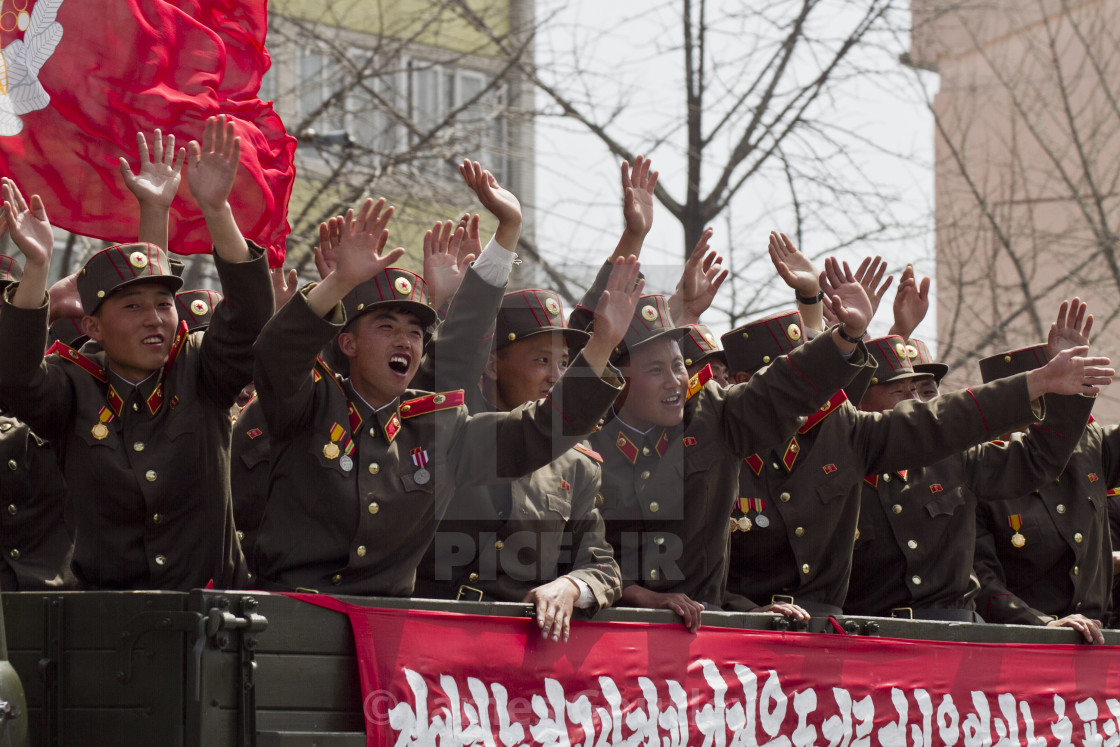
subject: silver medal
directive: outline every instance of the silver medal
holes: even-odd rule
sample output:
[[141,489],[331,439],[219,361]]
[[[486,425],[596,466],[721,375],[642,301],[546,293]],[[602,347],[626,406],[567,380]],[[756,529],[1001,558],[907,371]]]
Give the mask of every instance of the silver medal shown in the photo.
[[769,526],[769,519],[765,515],[759,514],[755,517],[754,523],[761,528],[765,528]]
[[351,457],[345,455],[340,458],[339,463],[340,467],[345,471],[350,471],[353,467],[353,461]]
[[414,474],[414,481],[418,484],[422,485],[428,483],[431,478],[430,473],[424,468],[419,468]]

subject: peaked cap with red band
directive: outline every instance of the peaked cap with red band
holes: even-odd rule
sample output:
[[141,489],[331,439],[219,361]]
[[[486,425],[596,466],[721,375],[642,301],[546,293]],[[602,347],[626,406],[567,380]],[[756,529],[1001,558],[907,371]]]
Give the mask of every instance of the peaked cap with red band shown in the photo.
[[921,340],[910,338],[907,348],[915,371],[921,373],[928,373],[933,375],[934,381],[939,384],[942,379],[949,371],[949,365],[937,361],[931,354],[927,345]]
[[342,301],[346,313],[347,327],[360,316],[379,307],[393,306],[401,308],[415,314],[424,328],[429,328],[435,323],[437,316],[436,312],[429,304],[425,281],[419,274],[402,268],[390,267],[354,288]]
[[900,380],[930,377],[931,374],[915,372],[905,340],[896,334],[867,341],[866,346],[871,358],[875,361],[878,367],[875,373],[870,380],[870,385],[878,385]]
[[539,334],[553,332],[563,333],[569,348],[579,348],[590,338],[588,332],[568,327],[559,295],[552,291],[537,289],[527,289],[508,293],[504,297],[497,315],[494,348],[499,350],[516,341]]
[[215,307],[223,300],[221,294],[208,288],[178,292],[175,299],[179,318],[187,323],[189,333],[206,328],[210,325]]
[[161,248],[149,243],[131,243],[110,247],[92,256],[78,273],[77,286],[83,309],[87,315],[93,315],[105,299],[118,290],[143,282],[156,282],[164,285],[174,292],[181,288],[183,280],[172,273],[167,255]]
[[687,331],[681,342],[681,347],[685,365],[691,367],[701,364],[710,358],[721,360],[726,366],[727,362],[726,357],[715,336],[707,326],[702,324],[691,324],[681,328]]
[[798,311],[791,311],[749,322],[726,333],[721,338],[730,376],[741,372],[754,372],[804,343],[804,327],[802,317]]
[[22,270],[18,261],[13,257],[6,255],[0,255],[0,291],[9,284],[20,280],[22,276]]
[[998,354],[980,360],[979,365],[982,378],[984,383],[1040,368],[1048,363],[1049,359],[1046,344],[1039,344],[1030,347]]
[[640,345],[664,338],[680,341],[687,331],[685,328],[679,328],[674,326],[666,298],[662,295],[645,295],[640,298],[637,304],[629,326],[620,345],[616,349],[615,359]]

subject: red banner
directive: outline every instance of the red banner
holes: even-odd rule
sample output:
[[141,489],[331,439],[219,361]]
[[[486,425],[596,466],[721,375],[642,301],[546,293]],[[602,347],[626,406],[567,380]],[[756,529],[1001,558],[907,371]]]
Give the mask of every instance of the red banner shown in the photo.
[[692,636],[680,625],[576,622],[565,645],[542,640],[533,620],[354,606],[326,596],[294,595],[304,600],[349,614],[357,643],[369,745],[376,746],[583,747],[623,744],[646,747],[812,747],[928,746],[997,747],[1083,744],[1098,747],[1120,746],[1120,647],[952,643],[836,635],[706,628]]
[[[117,159],[123,155],[135,170],[138,166],[137,131],[150,138],[155,128],[176,136],[179,147],[201,137],[207,116],[230,114],[242,143],[240,170],[229,200],[242,233],[269,249],[271,266],[282,264],[288,231],[287,206],[294,179],[295,143],[270,105],[257,99],[262,76],[270,64],[264,45],[267,22],[266,0],[116,0],[107,3],[84,0],[3,0],[0,6],[0,173],[15,179],[26,196],[41,194],[53,224],[76,233],[112,241],[136,241],[139,209],[120,176]],[[171,211],[170,250],[185,254],[209,251],[211,241],[185,179]]]

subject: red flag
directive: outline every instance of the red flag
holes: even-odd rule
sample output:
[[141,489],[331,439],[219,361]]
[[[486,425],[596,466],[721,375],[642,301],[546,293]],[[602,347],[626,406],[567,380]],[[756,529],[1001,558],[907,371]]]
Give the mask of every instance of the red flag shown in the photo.
[[[184,146],[189,139],[201,140],[206,118],[222,113],[231,116],[242,143],[240,169],[229,200],[243,234],[269,250],[271,266],[282,265],[288,225],[287,207],[294,179],[294,143],[270,104],[257,99],[261,78],[270,63],[264,45],[267,22],[267,0],[116,0],[107,4],[76,0],[28,0],[25,12],[12,10],[5,1],[0,27],[0,173],[12,177],[26,194],[41,194],[53,224],[76,233],[117,242],[136,240],[139,209],[120,177],[116,159],[123,155],[135,168],[138,162],[136,132],[150,134],[157,126]],[[186,254],[210,251],[210,240],[185,178],[171,211],[170,250]]]

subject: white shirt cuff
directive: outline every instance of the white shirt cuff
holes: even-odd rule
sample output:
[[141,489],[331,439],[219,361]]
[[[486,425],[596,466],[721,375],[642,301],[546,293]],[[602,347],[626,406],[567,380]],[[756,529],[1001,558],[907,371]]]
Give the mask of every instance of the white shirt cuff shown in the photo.
[[589,586],[585,581],[570,575],[565,576],[575,582],[580,591],[579,597],[576,601],[574,607],[581,609],[587,609],[593,606],[595,602],[594,596]]
[[501,287],[505,285],[512,269],[514,261],[517,256],[515,252],[507,250],[498,243],[495,238],[491,238],[478,257],[472,264],[475,271],[483,281],[492,286]]

